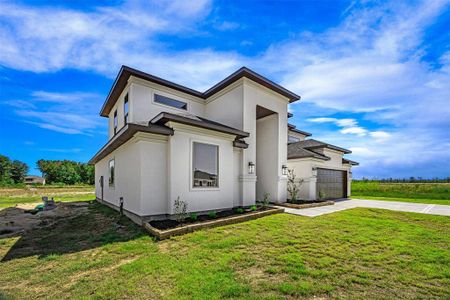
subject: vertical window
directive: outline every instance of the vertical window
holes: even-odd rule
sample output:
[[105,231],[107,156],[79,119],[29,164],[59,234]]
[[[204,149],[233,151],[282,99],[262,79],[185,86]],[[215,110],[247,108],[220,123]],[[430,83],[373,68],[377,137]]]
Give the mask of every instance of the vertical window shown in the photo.
[[114,134],[118,133],[117,132],[118,123],[117,114],[117,110],[115,110],[114,113],[113,123],[114,129]]
[[109,161],[109,184],[110,186],[114,186],[115,178],[115,160],[113,159]]
[[128,93],[127,93],[124,99],[124,124],[125,126],[128,122],[129,108]]
[[208,144],[193,142],[193,188],[199,188],[218,187],[218,146]]

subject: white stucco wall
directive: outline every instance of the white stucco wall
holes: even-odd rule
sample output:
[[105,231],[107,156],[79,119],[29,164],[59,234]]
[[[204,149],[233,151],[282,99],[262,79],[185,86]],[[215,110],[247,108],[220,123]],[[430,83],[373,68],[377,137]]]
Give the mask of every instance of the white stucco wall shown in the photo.
[[278,144],[273,141],[278,141],[278,114],[274,114],[260,119],[256,121],[256,173],[257,177],[256,190],[256,197],[257,201],[263,201],[265,192],[270,194],[271,201],[278,201],[277,197],[278,193]]
[[[277,140],[272,141],[276,146],[277,150],[276,169],[277,182],[276,180],[277,190],[271,193],[272,201],[285,202],[287,195],[286,189],[287,177],[281,175],[281,166],[287,163],[287,111],[289,100],[244,77],[244,101],[243,116],[244,114],[243,130],[251,134],[246,140],[249,146],[244,153],[243,158],[243,173],[245,174],[247,166],[249,162],[256,162],[256,107],[258,105],[278,113]],[[246,196],[249,198],[256,198],[256,191],[252,196],[249,188],[249,192]]]
[[[147,122],[149,121],[161,112],[182,113],[188,113],[200,116],[204,116],[205,110],[204,100],[199,98],[170,89],[166,88],[166,87],[143,81],[144,80],[132,79],[131,85],[133,108],[131,112],[133,122]],[[154,94],[158,94],[177,100],[182,101],[187,103],[187,110],[179,109],[166,105],[154,102]]]
[[[141,194],[140,185],[140,150],[138,144],[130,140],[112,153],[95,164],[95,177],[96,197],[101,199],[101,188],[99,182],[100,176],[104,175],[104,189],[103,200],[112,204],[112,205],[119,206],[119,198],[124,197],[124,209],[136,214],[141,214],[141,203],[140,198]],[[115,181],[114,186],[109,186],[109,162],[111,159],[115,159]]]
[[[168,122],[168,126],[174,128],[175,132],[173,136],[169,137],[169,183],[168,181],[169,210],[172,214],[174,201],[178,196],[184,201],[188,201],[188,211],[202,211],[231,208],[234,206],[233,199],[233,147],[232,143],[234,136],[213,131],[175,123]],[[217,145],[219,148],[219,188],[192,188],[192,143],[197,142]]]
[[[114,135],[114,113],[117,109],[118,124],[117,129],[117,133],[124,125],[124,98],[128,92],[129,93],[129,100],[131,96],[130,88],[129,90],[129,85],[126,86],[126,87],[119,97],[118,100],[110,111],[108,119],[108,135],[110,140]],[[129,101],[129,108],[130,106],[130,99]]]
[[244,120],[243,111],[243,80],[240,80],[219,93],[208,99],[205,108],[205,117],[223,124],[242,130],[243,126],[243,118]]
[[152,135],[139,133],[138,135],[139,139],[138,143],[140,164],[140,178],[141,200],[141,212],[142,216],[161,215],[168,213],[168,180],[168,160],[167,156],[168,150],[168,138],[165,136]]

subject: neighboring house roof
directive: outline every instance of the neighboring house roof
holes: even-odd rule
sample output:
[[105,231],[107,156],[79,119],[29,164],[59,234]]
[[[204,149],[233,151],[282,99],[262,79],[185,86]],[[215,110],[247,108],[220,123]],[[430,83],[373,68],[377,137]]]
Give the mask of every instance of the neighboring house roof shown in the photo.
[[129,77],[132,76],[156,83],[197,97],[205,99],[209,97],[243,77],[250,79],[288,98],[291,103],[300,99],[300,96],[290,91],[253,71],[245,67],[241,68],[203,93],[195,90],[169,81],[161,78],[126,66],[122,66],[108,95],[104,103],[100,112],[101,116],[107,117],[112,108],[127,84]]
[[118,131],[116,135],[109,140],[94,156],[88,163],[90,164],[94,164],[101,160],[123,144],[133,137],[135,133],[140,132],[144,132],[157,134],[164,135],[173,135],[173,130],[168,127],[154,124],[144,125],[136,124],[132,123],[128,123]]
[[307,139],[309,140],[300,141],[293,144],[298,144],[300,147],[305,148],[309,150],[319,148],[327,148],[342,152],[346,154],[352,153],[351,152],[351,151],[347,149],[346,149],[336,146],[323,142],[313,139]]
[[349,164],[354,166],[358,166],[359,164],[359,163],[348,159],[342,158],[342,163],[345,164]]
[[296,132],[302,134],[306,136],[311,136],[312,134],[308,132],[303,131],[298,129],[296,129],[296,126],[292,124],[288,123],[288,129],[291,131]]
[[44,177],[33,175],[28,175],[23,178],[27,179],[44,179]]
[[303,158],[308,158],[308,157],[320,159],[325,160],[330,160],[330,158],[329,157],[311,150],[303,148],[299,143],[299,142],[295,143],[288,144],[288,159]]
[[150,121],[153,124],[158,124],[163,125],[170,121],[203,128],[221,132],[236,135],[238,139],[248,137],[249,133],[240,130],[217,122],[206,119],[205,118],[186,113],[174,113],[162,112],[159,114]]
[[197,179],[204,179],[209,180],[217,178],[217,175],[213,174],[203,171],[199,170],[195,170],[194,173],[194,178]]

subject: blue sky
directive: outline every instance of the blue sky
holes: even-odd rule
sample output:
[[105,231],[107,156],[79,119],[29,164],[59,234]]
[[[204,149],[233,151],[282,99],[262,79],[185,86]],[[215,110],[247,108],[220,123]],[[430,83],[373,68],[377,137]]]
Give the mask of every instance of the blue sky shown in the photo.
[[313,133],[313,137],[353,150],[352,158],[362,164],[354,170],[354,177],[450,177],[450,1],[221,1],[97,1],[34,1],[0,1],[0,153],[26,162],[31,168],[30,173],[38,173],[34,163],[39,159],[68,159],[86,162],[107,140],[107,120],[97,115],[121,65],[128,65],[184,85],[203,91],[243,65],[247,66],[302,96],[302,100],[289,108],[295,115],[290,121],[300,129]]

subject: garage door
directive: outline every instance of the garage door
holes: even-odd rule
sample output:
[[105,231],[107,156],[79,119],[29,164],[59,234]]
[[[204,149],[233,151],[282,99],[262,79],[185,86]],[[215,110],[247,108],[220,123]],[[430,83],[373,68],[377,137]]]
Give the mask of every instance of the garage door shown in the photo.
[[346,171],[335,170],[327,169],[322,169],[318,168],[317,171],[317,199],[330,199],[345,198],[347,193],[346,189],[347,181],[347,176]]

